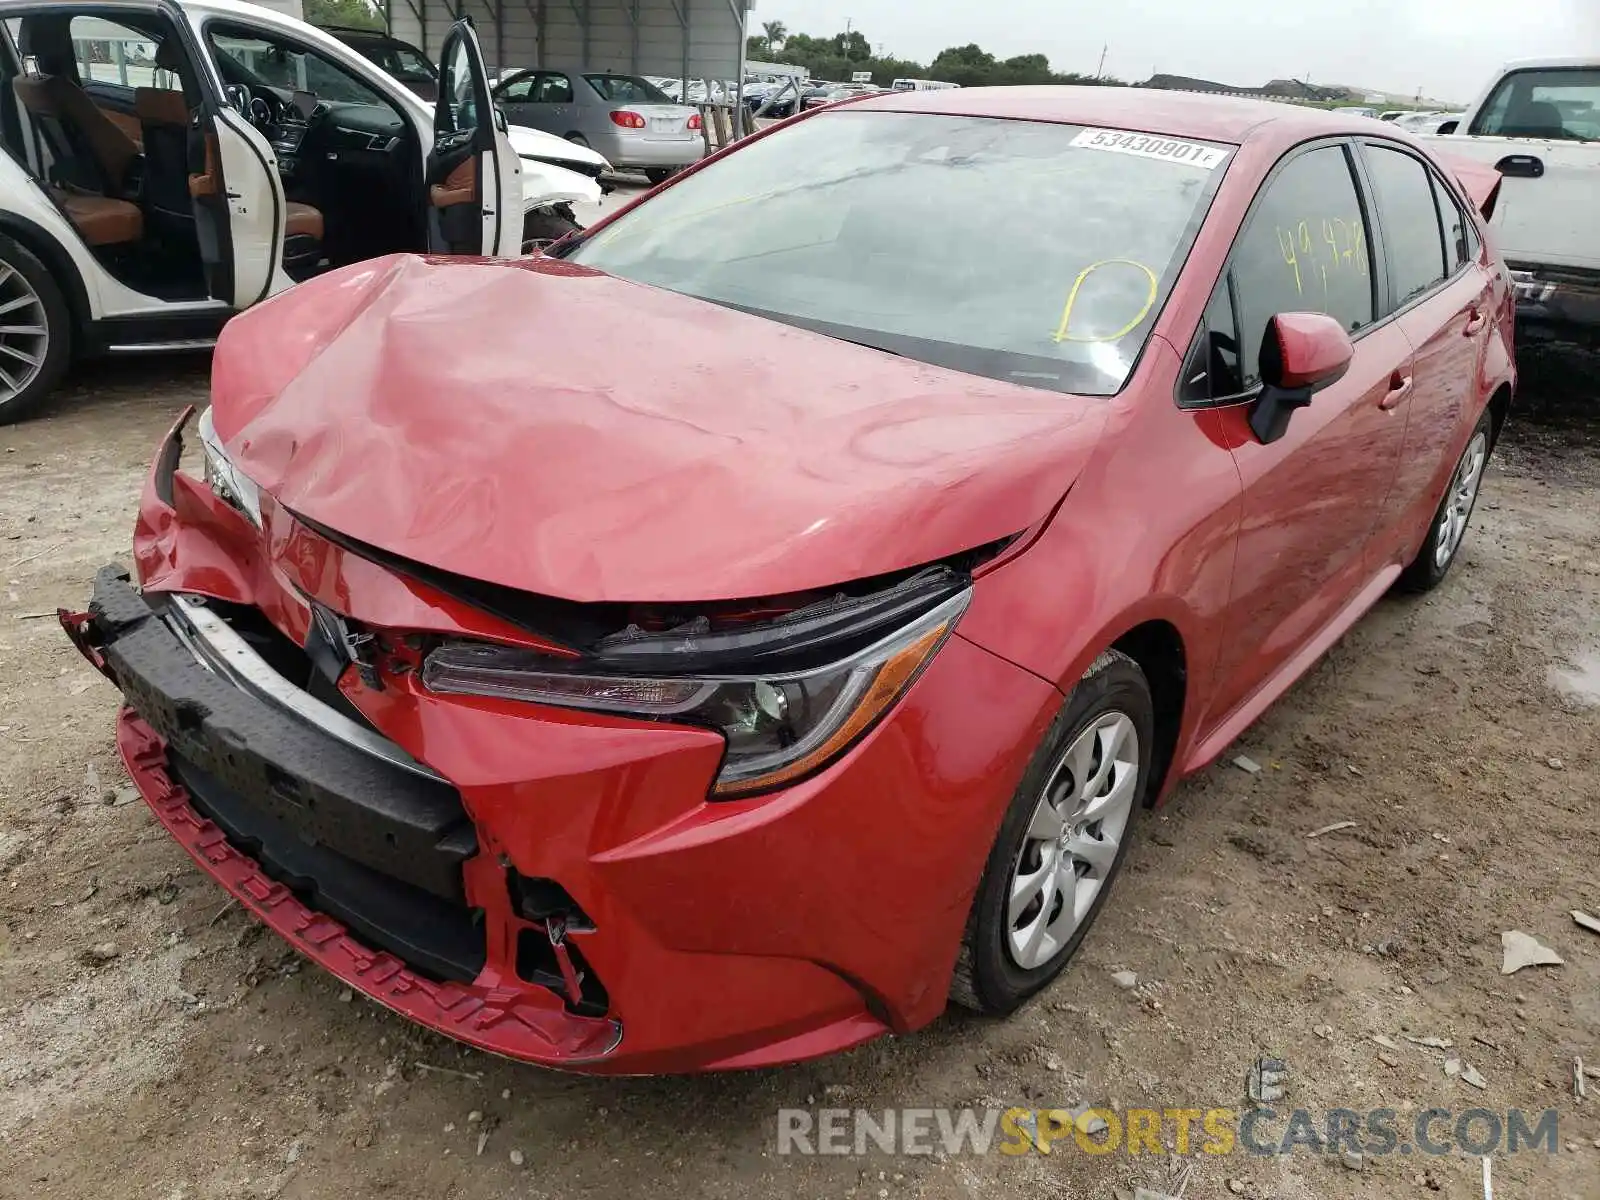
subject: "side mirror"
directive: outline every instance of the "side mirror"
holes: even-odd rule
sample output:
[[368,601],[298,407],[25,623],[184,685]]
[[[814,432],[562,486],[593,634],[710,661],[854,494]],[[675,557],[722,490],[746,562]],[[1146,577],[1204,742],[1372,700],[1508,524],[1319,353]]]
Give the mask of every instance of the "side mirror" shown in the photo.
[[1355,351],[1349,336],[1337,320],[1321,313],[1290,312],[1278,314],[1268,321],[1260,352],[1259,371],[1264,386],[1250,413],[1250,427],[1260,443],[1269,444],[1283,437],[1294,410],[1308,406],[1314,393],[1335,383],[1347,373]]
[[493,108],[495,129],[503,133],[508,133],[508,120],[504,111],[497,103]]
[[241,85],[229,85],[226,89],[226,96],[231,106],[242,115],[248,116],[249,107],[248,94]]
[[1441,124],[1436,131],[1437,135],[1450,135],[1456,133],[1459,126],[1459,120],[1450,120]]

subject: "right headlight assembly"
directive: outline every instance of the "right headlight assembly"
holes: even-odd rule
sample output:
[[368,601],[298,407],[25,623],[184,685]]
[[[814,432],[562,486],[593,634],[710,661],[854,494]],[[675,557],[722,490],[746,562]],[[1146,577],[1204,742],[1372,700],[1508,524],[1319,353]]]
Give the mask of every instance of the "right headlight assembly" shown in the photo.
[[[945,595],[930,594],[925,580],[895,598],[918,612],[884,632],[883,617],[899,615],[879,597],[867,631],[849,601],[822,613],[808,609],[770,627],[777,633],[638,635],[608,656],[607,669],[594,670],[594,660],[577,660],[570,665],[531,651],[482,643],[448,642],[425,659],[421,680],[431,691],[489,696],[713,727],[724,735],[728,746],[711,794],[718,799],[733,799],[785,786],[819,770],[850,747],[888,712],[945,642],[969,602],[971,588],[942,577],[936,583]],[[738,655],[756,659],[805,658],[809,665],[789,670],[703,668]],[[651,670],[616,670],[629,658],[651,663]],[[856,645],[831,660],[826,655],[830,642]],[[682,658],[684,670],[671,667],[671,659]]]

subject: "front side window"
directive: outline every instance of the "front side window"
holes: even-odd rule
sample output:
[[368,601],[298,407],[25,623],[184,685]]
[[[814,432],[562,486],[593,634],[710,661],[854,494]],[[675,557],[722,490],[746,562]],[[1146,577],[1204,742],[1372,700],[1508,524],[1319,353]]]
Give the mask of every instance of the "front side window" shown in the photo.
[[572,103],[574,99],[572,84],[569,78],[563,74],[555,73],[547,73],[539,76],[533,90],[532,99],[535,103]]
[[440,133],[463,133],[478,129],[479,122],[476,107],[475,81],[470,50],[467,38],[463,36],[455,39],[454,47],[444,61],[440,84],[440,93],[437,110],[448,123],[448,128],[435,130]]
[[619,103],[661,104],[672,103],[671,99],[662,91],[642,78],[628,75],[602,74],[588,74],[583,77],[603,100]]
[[1180,393],[1184,406],[1201,405],[1238,396],[1245,391],[1244,383],[1245,373],[1241,368],[1239,356],[1240,345],[1235,321],[1230,272],[1225,272],[1215,288],[1206,308],[1193,350],[1186,366]]
[[1373,268],[1366,221],[1345,149],[1330,145],[1298,154],[1271,179],[1236,242],[1230,264],[1237,312],[1241,387],[1249,388],[1260,382],[1259,361],[1261,344],[1270,318],[1283,312],[1320,312],[1334,317],[1352,334],[1374,321]]
[[[568,252],[573,260],[607,272],[942,366],[1044,389],[1103,395],[1119,392],[1134,366],[1226,168],[1230,147],[1046,122],[846,110],[815,118],[755,141],[640,204]],[[983,218],[1003,210],[1003,223]]]
[[1551,140],[1600,140],[1600,68],[1551,68],[1516,71],[1507,75],[1476,118],[1469,132],[1480,135],[1537,138]]
[[225,83],[292,92],[297,91],[315,94],[319,100],[330,104],[347,103],[370,105],[388,105],[373,88],[341,66],[299,45],[258,30],[214,24],[207,27],[207,40]]
[[532,101],[534,88],[540,77],[530,74],[514,79],[497,89],[495,98],[501,103],[526,103]]
[[1447,266],[1438,210],[1436,206],[1431,178],[1427,168],[1417,159],[1402,151],[1368,144],[1367,159],[1381,221],[1395,308],[1400,307],[1439,284],[1453,268]]

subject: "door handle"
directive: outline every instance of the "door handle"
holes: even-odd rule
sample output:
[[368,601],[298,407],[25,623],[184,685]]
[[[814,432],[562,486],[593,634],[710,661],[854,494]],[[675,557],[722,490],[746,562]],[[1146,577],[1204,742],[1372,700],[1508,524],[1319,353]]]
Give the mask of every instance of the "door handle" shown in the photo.
[[1469,318],[1464,328],[1464,336],[1471,337],[1482,331],[1487,323],[1487,318],[1480,309],[1474,308],[1469,311]]
[[1379,403],[1379,408],[1385,411],[1393,410],[1401,404],[1411,393],[1413,389],[1413,377],[1409,376],[1401,377],[1397,372],[1391,379],[1390,389]]
[[1496,169],[1505,177],[1540,178],[1545,175],[1545,165],[1540,157],[1530,154],[1512,154],[1504,157],[1495,164]]

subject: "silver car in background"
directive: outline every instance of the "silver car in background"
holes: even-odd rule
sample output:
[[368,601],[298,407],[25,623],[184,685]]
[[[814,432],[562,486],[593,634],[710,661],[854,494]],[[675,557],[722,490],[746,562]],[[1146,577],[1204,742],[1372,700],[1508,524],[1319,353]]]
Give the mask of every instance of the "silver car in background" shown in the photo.
[[619,169],[642,170],[653,184],[698,161],[705,152],[701,117],[695,108],[675,103],[650,81],[635,75],[544,68],[516,72],[500,78],[491,95],[512,125],[527,125],[593,148]]

